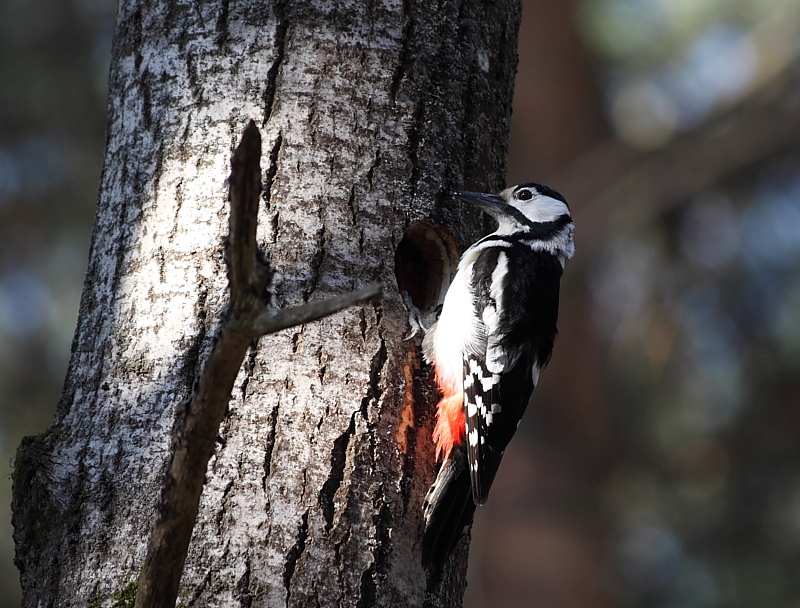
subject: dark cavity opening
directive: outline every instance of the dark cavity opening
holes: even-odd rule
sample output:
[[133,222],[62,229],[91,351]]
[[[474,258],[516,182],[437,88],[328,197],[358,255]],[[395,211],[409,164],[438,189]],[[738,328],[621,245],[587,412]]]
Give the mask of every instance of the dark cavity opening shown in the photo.
[[459,255],[453,239],[449,233],[439,226],[426,222],[421,222],[408,227],[395,253],[395,273],[399,289],[408,293],[414,305],[425,315],[431,315],[443,301],[447,290],[457,269]]

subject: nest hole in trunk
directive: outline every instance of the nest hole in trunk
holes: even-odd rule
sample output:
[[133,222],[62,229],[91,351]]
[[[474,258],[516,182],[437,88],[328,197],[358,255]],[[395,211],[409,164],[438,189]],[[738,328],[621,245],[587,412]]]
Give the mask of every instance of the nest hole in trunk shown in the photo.
[[457,269],[459,254],[453,238],[444,228],[429,222],[419,222],[410,226],[404,233],[403,238],[396,249],[395,258],[395,273],[399,289],[408,293],[412,302],[425,317],[432,317],[444,300],[445,295]]

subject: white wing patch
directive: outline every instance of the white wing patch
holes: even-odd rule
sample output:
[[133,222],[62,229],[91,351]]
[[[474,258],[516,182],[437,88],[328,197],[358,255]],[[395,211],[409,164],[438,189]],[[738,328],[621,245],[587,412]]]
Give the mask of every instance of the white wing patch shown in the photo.
[[494,373],[488,376],[481,377],[480,383],[483,390],[486,393],[490,392],[495,385],[499,383],[500,378],[499,374]]
[[[490,290],[490,295],[495,305],[491,307],[487,306],[483,316],[488,338],[486,357],[486,368],[494,374],[501,374],[509,365],[507,353],[500,346],[499,341],[502,337],[499,333],[498,325],[503,312],[503,280],[507,277],[508,269],[508,257],[505,252],[499,251],[497,259],[497,263],[491,277]],[[487,315],[486,311],[491,310],[493,314]]]

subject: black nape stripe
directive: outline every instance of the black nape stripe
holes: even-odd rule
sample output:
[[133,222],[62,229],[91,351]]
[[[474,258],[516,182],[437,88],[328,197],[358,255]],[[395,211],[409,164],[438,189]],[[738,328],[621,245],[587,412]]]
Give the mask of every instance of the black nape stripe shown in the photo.
[[526,229],[509,235],[501,235],[489,234],[477,243],[482,243],[495,240],[515,243],[525,240],[535,240],[546,241],[551,240],[566,226],[573,222],[569,215],[561,215],[555,221],[535,223],[525,218],[525,223]]

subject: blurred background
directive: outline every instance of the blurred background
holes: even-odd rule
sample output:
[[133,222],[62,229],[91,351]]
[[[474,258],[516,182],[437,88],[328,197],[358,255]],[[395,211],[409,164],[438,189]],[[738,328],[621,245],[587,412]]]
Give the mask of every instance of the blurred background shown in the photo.
[[[467,607],[527,607],[800,608],[800,52],[800,1],[785,0],[525,0],[507,182],[539,181],[561,191],[572,204],[578,253],[566,270],[557,351],[496,480],[491,499],[476,515],[466,600]],[[86,263],[103,152],[107,79],[115,0],[0,0],[0,583],[0,606],[19,604],[9,513],[11,460],[22,435],[42,432],[50,423],[64,377]]]
[[789,0],[525,0],[507,182],[541,181],[564,193],[574,212],[577,254],[566,269],[556,350],[518,434],[507,452],[489,502],[479,511],[473,533],[468,607],[800,607],[800,61],[800,1]]
[[107,79],[116,7],[116,0],[0,0],[0,607],[20,605],[19,574],[14,566],[10,509],[12,460],[22,436],[40,433],[51,424],[64,379],[86,267],[102,163],[105,134]]

